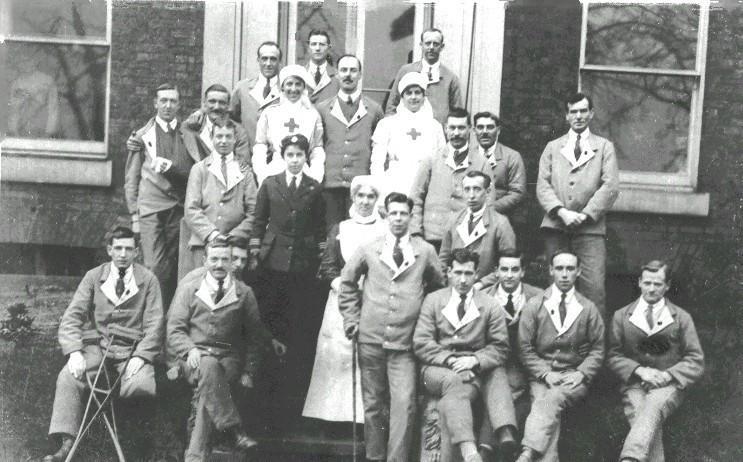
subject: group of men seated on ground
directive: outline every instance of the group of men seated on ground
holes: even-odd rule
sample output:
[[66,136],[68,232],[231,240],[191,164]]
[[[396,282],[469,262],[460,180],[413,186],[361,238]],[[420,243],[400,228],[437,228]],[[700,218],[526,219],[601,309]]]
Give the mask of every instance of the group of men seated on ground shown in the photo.
[[[83,395],[104,356],[121,376],[121,396],[154,395],[153,363],[164,342],[169,379],[185,378],[194,388],[193,422],[186,460],[203,460],[208,453],[211,430],[227,431],[242,450],[257,444],[245,433],[228,384],[254,385],[259,354],[269,345],[286,358],[272,369],[271,378],[284,391],[268,401],[302,399],[312,370],[305,353],[314,350],[323,316],[316,273],[332,242],[340,247],[342,267],[332,281],[344,335],[358,346],[367,460],[409,461],[415,425],[418,363],[425,391],[438,397],[443,426],[467,462],[488,460],[495,454],[506,459],[556,461],[561,412],[584,397],[605,356],[604,321],[605,215],[618,196],[617,166],[612,143],[588,131],[593,112],[591,97],[578,93],[565,101],[568,133],[546,145],[540,161],[536,196],[545,213],[542,225],[552,284],[544,292],[521,283],[524,265],[509,218],[523,202],[526,180],[520,155],[498,143],[500,121],[493,113],[477,113],[474,122],[478,146],[470,146],[470,117],[460,106],[459,80],[438,61],[444,34],[433,28],[420,36],[424,60],[403,67],[394,83],[391,113],[385,118],[378,104],[361,94],[361,61],[349,54],[339,58],[337,75],[327,62],[329,36],[321,30],[310,33],[311,64],[280,67],[281,50],[271,41],[258,47],[259,78],[238,82],[233,94],[219,84],[205,91],[203,109],[178,122],[179,92],[173,85],[161,85],[155,93],[156,116],[127,140],[126,195],[134,229],[118,228],[107,243],[111,261],[87,272],[60,324],[60,343],[69,359],[58,379],[50,433],[63,435],[61,449],[44,460],[65,461],[81,425]],[[663,297],[671,280],[668,265],[654,260],[643,267],[639,281],[641,298],[615,313],[608,339],[608,367],[622,379],[626,415],[633,425],[620,457],[628,461],[662,460],[661,424],[703,372],[703,357],[690,315]],[[379,225],[379,232],[347,251],[349,237],[337,225]],[[528,383],[532,408],[522,429],[514,415],[513,396],[523,396]],[[487,417],[475,440],[471,404],[482,393]],[[138,247],[135,232],[140,235],[145,267],[133,263]],[[382,202],[383,220],[371,207],[361,213],[369,199]],[[187,251],[177,252],[180,233],[189,234]],[[121,336],[119,326],[137,333]],[[250,287],[242,281],[245,263]]]

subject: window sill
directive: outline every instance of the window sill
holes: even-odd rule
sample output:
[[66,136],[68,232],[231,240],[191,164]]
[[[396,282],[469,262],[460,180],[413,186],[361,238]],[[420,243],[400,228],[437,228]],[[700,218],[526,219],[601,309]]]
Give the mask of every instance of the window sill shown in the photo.
[[28,155],[8,154],[0,152],[0,179],[5,182],[43,183],[105,187],[110,187],[112,183],[112,162],[103,157],[55,157],[52,152],[45,156],[35,155]]
[[612,209],[613,212],[643,213],[673,215],[696,216],[706,217],[709,213],[709,193],[698,193],[683,191],[673,191],[644,188],[633,185],[622,185],[620,194]]

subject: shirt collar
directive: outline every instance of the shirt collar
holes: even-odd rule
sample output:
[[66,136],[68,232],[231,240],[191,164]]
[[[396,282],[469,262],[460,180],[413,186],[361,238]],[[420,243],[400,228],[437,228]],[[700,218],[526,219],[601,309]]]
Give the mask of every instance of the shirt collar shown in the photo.
[[[568,141],[574,143],[576,139],[578,134],[574,131],[571,128],[568,133]],[[586,140],[591,134],[590,130],[588,127],[580,134],[581,136],[581,141]]]
[[291,174],[287,168],[285,171],[285,175],[287,186],[291,183],[292,177],[296,177],[296,186],[298,187],[301,182],[303,175],[301,171],[297,174],[295,175]]
[[485,209],[487,204],[484,204],[478,211],[474,212],[472,212],[468,207],[468,217],[471,215],[473,217],[473,221],[479,220],[484,214]]
[[[394,246],[397,238],[388,230],[386,232],[386,236],[385,243],[390,246]],[[400,246],[405,246],[409,245],[410,241],[410,235],[411,234],[407,233],[400,238]]]
[[[212,162],[221,162],[222,156],[223,155],[219,154],[216,150],[212,152]],[[225,157],[226,162],[232,162],[234,159],[234,153],[232,152],[228,154]]]
[[[267,81],[266,77],[259,73],[258,78],[258,86],[261,88],[265,87]],[[270,79],[270,86],[274,87],[278,87],[278,74]]]
[[489,158],[494,155],[496,147],[497,147],[497,143],[495,143],[489,148],[487,150],[484,148],[478,143],[478,147],[479,153],[483,155],[485,158]]
[[314,78],[314,74],[316,73],[318,67],[320,69],[320,73],[324,75],[326,73],[327,65],[327,60],[320,65],[317,65],[312,62],[310,62],[309,71],[312,77]]
[[174,130],[176,128],[177,124],[177,119],[175,118],[168,122],[165,121],[157,115],[156,114],[155,119],[156,123],[159,125],[162,130],[166,132],[170,130]]
[[[129,265],[125,272],[124,278],[124,282],[127,283],[130,281],[133,276],[133,265]],[[108,277],[112,277],[117,280],[119,276],[119,270],[113,262],[111,262],[110,276]]]
[[424,58],[421,62],[422,62],[422,69],[423,73],[427,73],[428,69],[430,68],[432,72],[432,73],[438,71],[440,67],[440,60],[438,61],[433,64],[429,64]]
[[[455,302],[458,304],[461,299],[461,296],[453,286],[451,290],[452,294],[450,300],[451,303]],[[473,297],[474,291],[475,290],[471,288],[469,292],[466,294],[465,301],[465,306],[469,305],[471,302]]]
[[[554,284],[552,284],[551,289],[551,294],[550,299],[554,300],[558,305],[561,298],[562,291]],[[565,303],[569,305],[575,296],[575,285],[566,293]]]
[[455,149],[450,143],[447,143],[448,154],[453,157],[455,151],[468,151],[469,147],[469,143],[466,143],[463,147],[459,149]]
[[[662,309],[666,306],[665,298],[663,298],[658,302],[653,305],[653,314],[654,318],[657,318]],[[648,306],[648,302],[641,296],[639,299],[636,309],[639,309],[644,314]]]
[[496,296],[504,301],[507,301],[509,295],[511,295],[514,302],[519,299],[522,293],[523,289],[523,284],[519,283],[517,287],[513,292],[509,293],[503,288],[502,284],[498,284],[496,291]]
[[355,103],[359,98],[362,90],[360,84],[353,93],[349,94],[342,91],[344,90],[339,90],[338,95],[339,99],[345,102],[348,100],[348,96],[351,96],[353,102]]
[[[218,288],[218,281],[213,277],[209,271],[207,271],[205,277],[204,281],[205,281],[207,287],[212,294],[217,292]],[[223,290],[226,294],[228,288],[231,286],[232,280],[231,276],[228,271],[226,278],[224,279]]]

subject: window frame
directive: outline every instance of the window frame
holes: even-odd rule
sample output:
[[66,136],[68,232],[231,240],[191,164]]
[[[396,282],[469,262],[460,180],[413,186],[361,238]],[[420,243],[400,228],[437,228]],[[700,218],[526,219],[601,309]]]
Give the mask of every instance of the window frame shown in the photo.
[[[107,47],[106,59],[105,110],[104,137],[102,141],[53,139],[49,138],[25,138],[6,136],[0,143],[0,149],[4,155],[26,156],[43,158],[105,160],[108,156],[109,129],[110,118],[111,76],[112,0],[105,0],[106,6],[106,31],[105,38],[53,37],[47,37],[24,34],[12,35],[0,35],[0,42],[11,43],[31,43],[51,45],[72,45],[102,47]],[[59,178],[64,181],[50,181],[55,182],[77,184],[74,178],[67,179],[64,174]],[[8,179],[7,172],[3,172],[3,180]],[[4,12],[4,7],[0,4],[0,13]],[[87,180],[82,184],[91,184]],[[14,179],[12,174],[10,180]]]
[[[703,99],[704,95],[710,0],[583,0],[582,7],[581,35],[578,76],[578,89],[582,88],[584,73],[630,74],[634,75],[643,74],[695,78],[694,87],[691,93],[687,149],[686,171],[678,173],[620,170],[619,176],[622,189],[638,189],[693,193],[697,189],[703,110]],[[628,5],[697,5],[699,9],[699,19],[695,65],[693,70],[644,68],[625,66],[586,64],[586,50],[588,15],[590,6],[599,4]],[[675,213],[672,209],[668,213]]]

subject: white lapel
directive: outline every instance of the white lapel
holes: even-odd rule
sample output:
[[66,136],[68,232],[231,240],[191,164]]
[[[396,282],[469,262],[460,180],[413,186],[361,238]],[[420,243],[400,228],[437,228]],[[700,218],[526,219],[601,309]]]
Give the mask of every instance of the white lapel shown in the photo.
[[521,291],[517,298],[511,298],[514,305],[514,313],[513,317],[506,309],[505,306],[508,298],[504,299],[500,296],[498,289],[501,285],[499,283],[495,288],[494,294],[501,307],[503,313],[509,326],[517,324],[520,318],[521,312],[526,302],[526,298],[522,286]]
[[230,285],[219,303],[215,304],[205,276],[202,279],[201,284],[195,295],[205,303],[209,308],[212,311],[222,308],[237,301],[236,289],[236,285],[233,281]]
[[332,81],[331,77],[327,74],[327,69],[326,72],[321,75],[321,79],[320,80],[313,91],[313,95],[318,93],[328,85]]
[[239,165],[233,158],[232,162],[228,163],[227,168],[227,190],[229,191],[245,178],[245,176],[240,169]]
[[209,309],[213,311],[215,309],[215,305],[205,280],[203,278],[201,284],[195,295],[210,308]]
[[566,301],[566,316],[564,324],[560,322],[559,305],[559,296],[553,296],[558,290],[553,288],[550,293],[550,297],[543,302],[544,306],[547,310],[550,316],[550,318],[557,331],[557,336],[560,336],[567,332],[576,320],[584,308],[577,300],[575,294]]
[[221,300],[214,306],[213,310],[217,310],[227,306],[238,301],[236,293],[235,285],[236,284],[232,283]]
[[[218,181],[220,181],[225,188],[227,187],[227,183],[222,174],[221,169],[221,160],[212,159],[208,167],[208,171],[216,177]],[[229,177],[229,172],[228,175]]]
[[115,306],[119,306],[137,294],[139,290],[133,273],[132,274],[128,281],[125,281],[124,291],[121,298],[117,297],[115,291],[117,276],[113,271],[109,270],[109,275],[101,286],[101,291]]
[[487,230],[484,224],[484,216],[480,218],[474,228],[472,234],[469,234],[468,229],[468,220],[469,212],[464,214],[462,222],[457,226],[456,230],[463,242],[464,247],[468,247],[473,243],[485,236]]
[[145,149],[150,158],[153,165],[157,156],[156,133],[156,126],[157,122],[153,121],[152,125],[142,136],[142,140],[145,146]]
[[401,249],[403,254],[403,261],[399,268],[397,266],[394,261],[392,254],[392,245],[384,244],[380,258],[388,267],[394,271],[392,278],[393,280],[395,279],[406,270],[412,266],[415,261],[415,257],[412,245],[409,241],[406,245],[401,245]]
[[460,329],[481,316],[478,308],[474,301],[474,294],[465,304],[465,313],[461,321],[458,316],[457,310],[459,302],[455,297],[450,297],[449,301],[446,306],[442,310],[442,314],[453,327],[454,327],[455,331]]
[[263,87],[260,86],[258,82],[256,82],[256,86],[248,92],[255,100],[259,104],[259,109],[263,109],[268,105],[279,99],[280,94],[277,88],[273,85],[271,85],[271,90],[268,96],[264,100],[263,95]]
[[340,103],[337,97],[336,97],[331,108],[330,114],[345,125],[349,127],[358,122],[368,113],[366,106],[363,100],[364,99],[360,100],[359,106],[355,114],[352,116],[350,121],[347,121],[340,108]]
[[571,147],[568,142],[570,136],[566,136],[565,145],[561,148],[560,152],[570,163],[573,170],[585,164],[596,155],[591,142],[590,143],[591,134],[585,140],[581,140],[580,146],[582,150],[581,154],[578,160],[575,159],[575,156],[573,151],[574,147]]
[[661,331],[674,322],[674,320],[666,303],[661,312],[658,319],[653,326],[648,326],[647,320],[645,316],[644,310],[639,308],[639,303],[636,303],[632,314],[629,319],[630,322],[649,336]]
[[[210,151],[213,151],[214,149],[211,138],[210,127],[213,125],[209,122],[205,122],[203,127],[199,135],[200,138],[205,144]],[[208,115],[207,118],[208,120]]]

